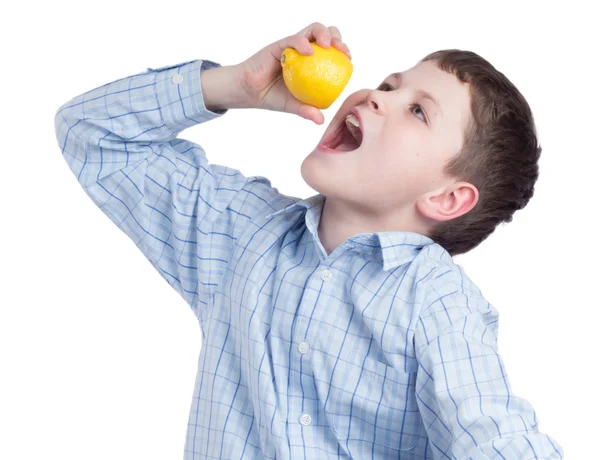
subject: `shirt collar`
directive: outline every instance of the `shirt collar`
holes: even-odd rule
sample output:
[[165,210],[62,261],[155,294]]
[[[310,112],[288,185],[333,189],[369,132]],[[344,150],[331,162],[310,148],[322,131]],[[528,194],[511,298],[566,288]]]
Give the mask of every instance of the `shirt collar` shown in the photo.
[[325,199],[324,195],[318,194],[308,198],[297,201],[277,211],[267,215],[265,218],[269,219],[278,215],[295,211],[305,211],[317,206],[320,208],[318,212],[319,218],[322,209],[322,205]]
[[[383,269],[387,271],[408,262],[412,261],[425,246],[435,244],[432,239],[419,233],[404,231],[390,231],[386,232],[365,233],[354,235],[349,239],[355,246],[373,250],[380,253],[383,263]],[[295,212],[304,212],[306,226],[313,235],[316,241],[319,241],[318,234],[318,227],[325,198],[322,193],[303,199],[265,216],[266,220],[279,215]]]

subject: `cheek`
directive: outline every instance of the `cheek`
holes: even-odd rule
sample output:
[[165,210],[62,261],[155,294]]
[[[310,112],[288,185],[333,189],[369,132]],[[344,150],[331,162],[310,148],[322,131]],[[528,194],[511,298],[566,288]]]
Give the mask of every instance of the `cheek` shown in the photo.
[[415,132],[415,128],[410,128],[401,133],[398,131],[390,133],[382,139],[371,158],[372,162],[364,167],[369,170],[370,181],[375,188],[403,194],[410,193],[418,193],[427,191],[439,167],[437,159],[431,145],[427,143],[422,134]]
[[416,132],[414,128],[410,127],[408,129],[396,130],[388,133],[382,140],[378,149],[378,155],[381,159],[382,163],[386,164],[391,168],[405,172],[411,172],[414,168],[418,169],[420,164],[427,161],[427,147],[422,135]]
[[427,134],[423,129],[423,127],[414,122],[407,120],[391,120],[385,127],[379,142],[386,150],[395,150],[407,153],[414,152],[418,154],[428,141]]

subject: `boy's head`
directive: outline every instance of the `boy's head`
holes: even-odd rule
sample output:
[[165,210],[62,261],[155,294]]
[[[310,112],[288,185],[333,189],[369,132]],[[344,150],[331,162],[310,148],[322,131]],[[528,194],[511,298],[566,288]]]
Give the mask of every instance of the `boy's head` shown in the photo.
[[[531,198],[538,175],[538,160],[540,155],[533,118],[527,102],[510,81],[487,61],[473,52],[457,50],[445,50],[429,54],[410,70],[388,76],[376,90],[360,90],[349,96],[334,117],[317,148],[302,163],[302,175],[308,185],[327,197],[327,206],[337,206],[364,231],[412,231],[427,235],[453,255],[467,252],[486,239],[500,222],[511,222],[514,211],[523,208]],[[345,121],[352,107],[357,109],[361,132],[353,137]]]

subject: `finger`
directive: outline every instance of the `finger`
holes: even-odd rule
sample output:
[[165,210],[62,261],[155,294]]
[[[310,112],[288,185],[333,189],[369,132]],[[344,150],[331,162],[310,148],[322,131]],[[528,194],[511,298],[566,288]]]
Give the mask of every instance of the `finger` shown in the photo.
[[339,30],[336,26],[329,26],[328,28],[332,37],[333,38],[337,38],[341,43],[342,39],[341,33]]
[[329,48],[331,44],[331,32],[327,27],[320,23],[315,22],[298,33],[307,37],[309,41],[316,41],[318,45],[324,48]]
[[333,46],[337,49],[342,52],[350,59],[352,59],[351,53],[347,45],[343,43],[338,39],[333,37],[332,42],[332,46]]
[[296,49],[300,53],[306,55],[311,55],[314,51],[310,45],[310,41],[307,37],[299,35],[292,35],[280,40],[273,44],[274,49],[273,53],[274,55],[273,57],[279,60],[282,54],[285,49],[290,48]]
[[289,94],[283,102],[283,109],[280,111],[284,112],[294,114],[306,119],[310,120],[318,124],[322,124],[324,121],[324,117],[320,110],[313,106],[308,105],[302,102]]
[[306,119],[310,120],[319,125],[324,124],[324,116],[320,110],[313,106],[302,104],[298,109],[298,115]]

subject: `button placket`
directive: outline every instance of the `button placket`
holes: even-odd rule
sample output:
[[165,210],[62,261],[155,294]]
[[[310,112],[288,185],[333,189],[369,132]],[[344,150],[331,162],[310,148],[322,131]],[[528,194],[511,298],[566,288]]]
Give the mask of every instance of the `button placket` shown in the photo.
[[[304,426],[312,425],[312,418],[310,414],[305,413],[300,415],[299,420],[300,424]],[[306,354],[310,349],[309,342],[303,341],[298,344],[297,348],[298,352],[302,354]],[[332,270],[327,269],[321,270],[320,277],[321,279],[326,282],[330,280],[333,276]]]

